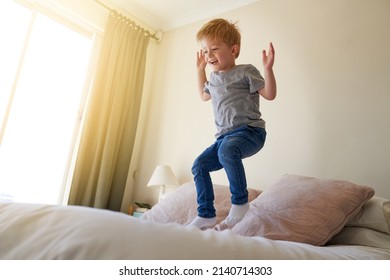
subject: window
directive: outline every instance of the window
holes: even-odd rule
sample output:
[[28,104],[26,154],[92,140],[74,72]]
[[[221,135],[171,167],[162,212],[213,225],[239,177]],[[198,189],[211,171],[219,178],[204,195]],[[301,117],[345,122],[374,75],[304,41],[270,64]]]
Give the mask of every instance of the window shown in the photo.
[[80,101],[83,93],[92,45],[92,39],[56,21],[44,14],[36,11],[32,11],[15,2],[0,1],[0,35],[2,39],[0,46],[0,183],[0,196],[16,201],[25,202],[57,204],[61,199],[60,195],[64,187],[65,176],[74,137],[76,124],[79,120]]

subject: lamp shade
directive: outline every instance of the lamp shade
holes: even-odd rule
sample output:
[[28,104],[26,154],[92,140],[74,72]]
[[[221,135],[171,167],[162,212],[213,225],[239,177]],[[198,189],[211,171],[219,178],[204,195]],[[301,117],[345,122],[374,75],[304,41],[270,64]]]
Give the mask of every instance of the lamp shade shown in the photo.
[[165,165],[158,165],[155,169],[148,183],[147,184],[148,187],[159,187],[163,186],[170,187],[178,186],[180,184],[179,183],[171,168],[169,166]]

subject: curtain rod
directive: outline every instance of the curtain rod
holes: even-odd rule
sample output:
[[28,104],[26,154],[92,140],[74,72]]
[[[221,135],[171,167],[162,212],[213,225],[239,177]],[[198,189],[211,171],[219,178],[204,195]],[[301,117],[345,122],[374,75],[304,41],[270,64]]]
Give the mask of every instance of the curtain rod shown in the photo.
[[[146,31],[149,34],[147,35],[158,42],[156,43],[160,43],[162,41],[163,33],[161,30],[158,30],[153,33],[155,34],[153,34],[148,30],[144,28],[140,27],[142,26],[137,25],[137,27],[141,28],[141,29]],[[95,0],[95,2],[99,4],[101,6],[107,10],[111,12],[116,12],[116,11],[105,4],[99,0]]]

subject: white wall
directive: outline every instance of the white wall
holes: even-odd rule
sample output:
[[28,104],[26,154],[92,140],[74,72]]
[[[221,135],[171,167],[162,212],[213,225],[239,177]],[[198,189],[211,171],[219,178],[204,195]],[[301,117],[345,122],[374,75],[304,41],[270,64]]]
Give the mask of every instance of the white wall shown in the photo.
[[[238,63],[252,63],[262,71],[261,52],[272,40],[276,50],[276,60],[274,68],[278,84],[278,95],[275,101],[261,100],[261,110],[267,123],[268,138],[265,146],[261,152],[245,161],[249,186],[265,190],[282,175],[286,173],[347,180],[372,186],[378,195],[390,197],[390,32],[390,1],[386,0],[293,0],[266,0],[220,15],[225,18],[238,21],[242,34],[242,48]],[[131,173],[136,171],[135,188],[132,199],[153,203],[157,201],[158,191],[144,187],[157,164],[169,164],[182,183],[192,179],[191,170],[192,162],[201,151],[213,142],[215,131],[211,103],[202,101],[197,97],[196,84],[195,57],[199,47],[195,39],[196,32],[206,21],[167,31],[153,61],[153,81],[146,93],[147,103],[138,160]],[[213,182],[227,184],[226,175],[223,171],[213,174]]]

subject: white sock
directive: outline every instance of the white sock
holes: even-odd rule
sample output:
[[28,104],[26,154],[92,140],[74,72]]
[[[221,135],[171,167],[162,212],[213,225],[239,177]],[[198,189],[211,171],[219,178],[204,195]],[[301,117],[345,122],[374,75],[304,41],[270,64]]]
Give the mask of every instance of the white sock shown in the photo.
[[195,226],[199,228],[200,229],[205,229],[214,227],[216,223],[216,217],[210,218],[205,218],[197,216],[190,224],[187,225],[191,226]]
[[232,204],[232,206],[226,219],[225,218],[225,222],[228,226],[232,226],[236,224],[240,221],[242,220],[246,213],[249,209],[249,203],[248,203],[240,205]]

